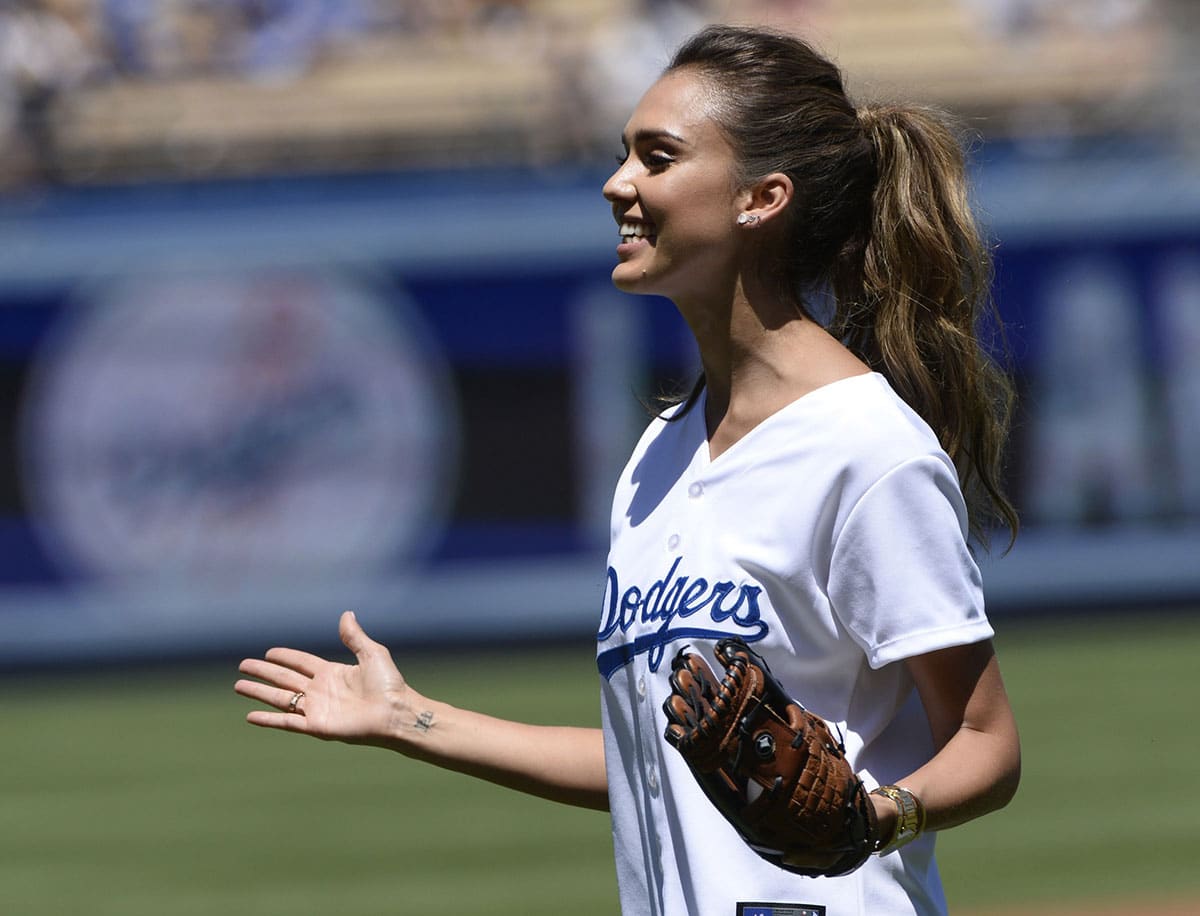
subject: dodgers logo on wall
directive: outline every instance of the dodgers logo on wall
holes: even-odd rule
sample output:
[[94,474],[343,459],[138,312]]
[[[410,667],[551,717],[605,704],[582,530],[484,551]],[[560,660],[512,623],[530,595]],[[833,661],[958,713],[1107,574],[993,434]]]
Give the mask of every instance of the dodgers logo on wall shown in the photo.
[[403,300],[355,278],[315,271],[274,271],[237,274],[140,277],[88,289],[39,359],[26,401],[23,428],[26,488],[50,552],[69,570],[103,576],[162,574],[245,577],[360,570],[403,562],[430,548],[440,528],[456,468],[458,431],[455,404],[439,354]]

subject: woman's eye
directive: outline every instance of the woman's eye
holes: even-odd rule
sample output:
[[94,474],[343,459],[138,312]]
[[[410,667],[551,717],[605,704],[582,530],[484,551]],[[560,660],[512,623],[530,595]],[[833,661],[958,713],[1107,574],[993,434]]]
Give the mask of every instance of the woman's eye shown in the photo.
[[[669,154],[660,152],[637,153],[639,159],[646,168],[651,171],[660,171],[673,164],[674,160]],[[614,157],[618,166],[624,166],[632,152],[624,151],[617,153]]]

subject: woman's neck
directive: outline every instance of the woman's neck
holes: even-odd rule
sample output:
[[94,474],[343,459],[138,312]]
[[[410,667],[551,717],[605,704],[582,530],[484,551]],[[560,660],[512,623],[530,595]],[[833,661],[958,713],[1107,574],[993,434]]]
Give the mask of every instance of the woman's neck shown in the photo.
[[707,311],[707,321],[688,320],[698,344],[706,382],[705,417],[712,457],[716,457],[769,416],[808,393],[831,382],[867,372],[869,368],[794,305],[768,309],[734,302],[719,321],[720,310]]

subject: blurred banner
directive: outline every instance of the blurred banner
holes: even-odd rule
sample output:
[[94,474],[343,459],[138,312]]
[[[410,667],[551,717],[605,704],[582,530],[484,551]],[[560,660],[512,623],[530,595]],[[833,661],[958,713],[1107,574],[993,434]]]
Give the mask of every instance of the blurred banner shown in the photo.
[[28,211],[13,203],[0,221],[0,332],[6,449],[0,507],[0,661],[50,661],[78,656],[214,648],[260,638],[328,638],[338,611],[353,606],[382,633],[399,629],[423,641],[500,634],[549,637],[588,631],[599,602],[611,486],[647,416],[637,397],[656,370],[682,380],[690,372],[685,333],[667,302],[640,303],[615,292],[607,280],[616,233],[593,176],[569,182],[513,172],[425,175],[233,187],[130,189],[58,196]]
[[[257,639],[328,638],[338,610],[353,606],[385,636],[422,640],[580,636],[592,628],[602,594],[610,489],[648,415],[639,400],[687,382],[694,374],[689,336],[668,302],[622,296],[607,281],[617,237],[596,173],[474,172],[62,195],[31,210],[9,204],[0,223],[0,341],[6,450],[0,502],[0,657],[6,664],[225,647]],[[1194,459],[1200,438],[1200,195],[1158,192],[1144,172],[1078,164],[1065,186],[1052,171],[1000,159],[980,173],[981,205],[999,242],[996,289],[1024,399],[1013,448],[1012,484],[1027,527],[1011,555],[984,559],[993,609],[1200,598],[1200,483]]]

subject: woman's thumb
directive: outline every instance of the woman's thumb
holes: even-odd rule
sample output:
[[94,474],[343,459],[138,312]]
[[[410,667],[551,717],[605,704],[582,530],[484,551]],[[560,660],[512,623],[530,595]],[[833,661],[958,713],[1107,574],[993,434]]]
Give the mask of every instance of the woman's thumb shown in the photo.
[[341,616],[339,623],[339,635],[344,645],[358,657],[370,647],[373,642],[359,624],[353,611],[345,611]]

